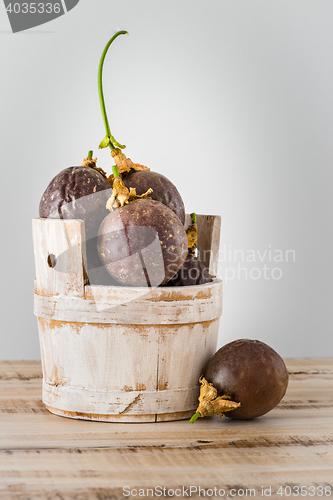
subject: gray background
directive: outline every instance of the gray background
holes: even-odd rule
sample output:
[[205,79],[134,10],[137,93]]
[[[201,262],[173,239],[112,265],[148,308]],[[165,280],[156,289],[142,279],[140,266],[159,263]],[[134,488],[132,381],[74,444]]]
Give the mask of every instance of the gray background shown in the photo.
[[[74,10],[49,23],[13,36],[4,7],[0,5],[0,26],[1,256],[1,324],[0,359],[40,359],[37,323],[32,311],[34,266],[30,219],[37,217],[40,197],[52,177],[67,166],[80,164],[89,149],[94,149],[101,166],[110,173],[112,162],[108,150],[97,151],[98,144],[105,134],[99,107],[96,80],[99,58],[108,39],[118,30],[127,29],[131,35],[118,38],[108,53],[104,73],[104,91],[112,131],[117,140],[126,144],[129,158],[169,177],[181,192],[188,212],[222,215],[221,255],[218,275],[224,279],[224,310],[221,322],[219,346],[236,338],[257,338],[269,344],[283,356],[332,356],[332,247],[333,69],[333,0],[158,0],[97,0],[81,0]],[[295,261],[279,262],[269,259],[268,251],[285,256],[287,250],[294,250]],[[257,254],[254,262],[242,262],[241,254],[247,255],[250,250]],[[267,255],[261,262],[257,252],[263,253]],[[243,268],[238,277],[238,266]]]

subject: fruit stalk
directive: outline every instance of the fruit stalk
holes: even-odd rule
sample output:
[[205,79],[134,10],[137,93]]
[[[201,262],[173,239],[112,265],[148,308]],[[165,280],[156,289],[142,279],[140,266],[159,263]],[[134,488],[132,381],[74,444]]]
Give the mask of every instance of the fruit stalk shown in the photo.
[[197,220],[196,213],[192,213],[190,214],[192,222],[192,223],[186,231],[188,240],[188,250],[189,254],[193,256],[195,255],[195,251],[197,247]]
[[119,35],[128,34],[128,31],[121,30],[116,33],[109,41],[106,45],[102,54],[99,65],[98,72],[98,88],[99,98],[101,110],[106,132],[106,136],[100,144],[99,148],[104,148],[109,146],[112,151],[116,147],[123,149],[125,146],[118,143],[111,134],[109,123],[107,115],[104,97],[102,81],[102,74],[104,62],[107,52],[109,48],[112,43]]
[[224,417],[226,412],[232,411],[240,406],[240,404],[230,400],[230,396],[226,395],[218,396],[217,389],[202,376],[199,381],[201,383],[199,401],[199,405],[195,414],[191,418],[189,422],[194,423],[197,418],[207,416],[218,415],[222,418]]
[[144,194],[140,195],[136,195],[136,189],[132,188],[128,189],[121,178],[119,172],[117,165],[112,166],[113,177],[113,181],[112,185],[113,191],[111,196],[108,200],[106,206],[111,212],[114,210],[114,206],[118,207],[122,207],[127,204],[132,200],[142,198],[149,198],[148,195],[152,192],[151,188],[147,190]]
[[189,423],[194,423],[197,419],[197,418],[201,417],[201,414],[198,412],[196,412],[191,418],[189,421]]
[[114,178],[118,178],[120,177],[117,165],[113,165],[112,167],[112,171],[114,176]]

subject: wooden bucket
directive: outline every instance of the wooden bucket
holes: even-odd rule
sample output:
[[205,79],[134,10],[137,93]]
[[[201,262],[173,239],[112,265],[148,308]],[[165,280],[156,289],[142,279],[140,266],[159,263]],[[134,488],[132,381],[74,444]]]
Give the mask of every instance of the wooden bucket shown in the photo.
[[[216,278],[209,284],[185,287],[134,288],[128,287],[86,285],[86,266],[84,222],[78,220],[36,219],[32,222],[36,272],[34,303],[34,312],[37,316],[43,369],[43,402],[52,413],[73,418],[114,422],[148,422],[187,419],[192,415],[198,404],[199,387],[198,380],[207,362],[216,350],[220,316],[222,312],[222,282]],[[220,234],[220,216],[198,215],[199,255],[212,276],[216,276]],[[55,261],[62,258],[66,272],[57,271]]]

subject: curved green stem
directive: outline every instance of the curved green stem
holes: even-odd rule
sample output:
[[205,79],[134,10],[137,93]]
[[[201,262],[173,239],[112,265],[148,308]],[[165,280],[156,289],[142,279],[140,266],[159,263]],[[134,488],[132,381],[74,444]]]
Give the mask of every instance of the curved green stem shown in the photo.
[[195,224],[197,223],[197,218],[196,213],[192,213],[190,214],[192,221],[192,223]]
[[193,423],[202,415],[198,412],[196,412],[191,418],[189,421],[189,423]]
[[[120,35],[129,33],[126,31],[118,31],[109,41],[105,47],[100,60],[98,71],[98,89],[100,104],[106,132],[106,136],[109,138],[111,137],[111,133],[107,115],[106,110],[103,91],[102,82],[102,73],[105,57],[110,46],[113,41]],[[112,151],[115,147],[111,140],[107,143]]]

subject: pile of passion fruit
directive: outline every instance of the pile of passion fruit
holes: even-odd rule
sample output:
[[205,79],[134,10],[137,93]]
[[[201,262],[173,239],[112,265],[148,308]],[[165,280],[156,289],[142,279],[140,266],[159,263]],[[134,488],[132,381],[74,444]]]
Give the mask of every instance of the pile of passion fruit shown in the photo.
[[140,164],[133,163],[122,150],[126,147],[118,143],[111,134],[105,104],[102,83],[102,73],[105,56],[112,42],[127,31],[119,31],[108,42],[102,54],[98,71],[98,87],[101,109],[107,135],[100,143],[99,148],[110,148],[114,163],[111,175],[107,176],[103,169],[97,166],[97,160],[91,150],[80,166],[72,166],[63,170],[53,178],[43,194],[39,208],[40,218],[82,219],[85,223],[87,259],[87,273],[90,284],[109,284],[134,287],[183,286],[202,284],[212,281],[206,269],[195,254],[197,245],[197,232],[196,213],[191,214],[192,224],[185,229],[185,209],[183,200],[177,188],[167,177]]
[[[101,109],[106,131],[106,135],[98,148],[110,148],[113,161],[112,174],[108,176],[103,169],[98,166],[91,150],[80,166],[72,166],[63,170],[52,179],[40,200],[39,215],[43,218],[80,219],[85,222],[88,279],[91,284],[143,287],[201,285],[213,281],[207,270],[196,255],[197,241],[197,222],[195,213],[191,213],[191,224],[186,229],[184,202],[176,186],[165,176],[142,165],[134,163],[121,151],[126,147],[118,143],[111,134],[105,106],[102,84],[102,72],[105,56],[112,42],[127,31],[119,31],[108,42],[102,54],[98,71],[98,87]],[[201,384],[198,409],[189,422],[193,423],[199,417],[217,415],[246,420],[263,415],[275,407],[285,394],[288,383],[288,373],[282,358],[270,347],[259,340],[239,339],[219,349],[211,359],[199,381]]]

